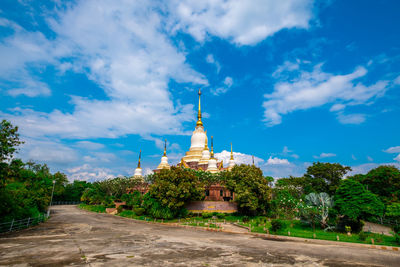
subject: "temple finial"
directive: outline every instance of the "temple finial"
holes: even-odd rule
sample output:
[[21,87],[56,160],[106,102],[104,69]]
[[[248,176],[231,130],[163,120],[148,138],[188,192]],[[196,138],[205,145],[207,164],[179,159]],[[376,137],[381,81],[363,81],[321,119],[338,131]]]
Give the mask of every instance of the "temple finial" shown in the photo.
[[199,98],[198,111],[198,120],[196,124],[196,126],[202,126],[203,124],[201,120],[202,117],[201,112],[201,89],[199,89],[198,94]]
[[232,143],[231,144],[231,158],[229,159],[234,160],[233,154]]
[[252,157],[252,165],[255,165],[254,156],[253,154]]
[[166,156],[166,149],[167,143],[167,139],[165,139],[164,152],[163,156]]
[[211,158],[214,158],[213,144],[213,136],[211,136]]
[[137,168],[141,168],[141,150],[140,150],[138,163]]

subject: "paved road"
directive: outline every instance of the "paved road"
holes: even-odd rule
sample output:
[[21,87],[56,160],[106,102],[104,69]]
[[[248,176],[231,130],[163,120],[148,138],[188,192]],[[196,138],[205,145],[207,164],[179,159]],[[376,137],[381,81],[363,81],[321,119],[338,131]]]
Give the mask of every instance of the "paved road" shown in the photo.
[[81,210],[74,206],[55,206],[53,215],[49,221],[45,223],[30,229],[0,237],[0,265],[31,266],[62,266],[66,265],[83,266],[236,266],[286,266],[290,265],[307,266],[400,266],[400,253],[366,248],[351,247],[336,245],[328,245],[306,244],[298,242],[284,242],[268,240],[248,235],[217,232],[211,232],[146,223],[104,214],[97,214]]

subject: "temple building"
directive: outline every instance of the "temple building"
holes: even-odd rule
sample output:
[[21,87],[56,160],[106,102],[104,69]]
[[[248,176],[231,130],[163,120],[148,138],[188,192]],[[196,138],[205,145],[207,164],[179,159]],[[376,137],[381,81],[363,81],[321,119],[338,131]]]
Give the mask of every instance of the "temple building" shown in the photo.
[[[177,166],[210,172],[211,173],[217,173],[223,171],[230,171],[235,166],[235,162],[233,153],[232,142],[231,145],[231,152],[230,159],[226,167],[223,166],[223,161],[216,158],[214,154],[214,143],[213,136],[211,136],[211,145],[209,149],[208,143],[207,130],[206,132],[202,121],[201,104],[201,92],[199,89],[198,94],[198,110],[196,126],[191,137],[191,144],[189,149],[181,159]],[[228,190],[223,185],[217,184],[213,184],[205,188],[205,202],[200,202],[195,205],[197,207],[190,207],[189,210],[207,210],[207,207],[203,207],[199,208],[199,205],[208,201],[213,201],[219,203],[222,201],[228,202],[234,199],[234,194]],[[167,140],[165,140],[164,148],[164,152],[160,163],[154,172],[157,173],[164,169],[169,169],[171,168],[168,162],[167,151]],[[135,177],[142,177],[142,169],[140,168],[141,154],[140,151],[138,166],[135,171]],[[228,205],[230,208],[230,212],[236,211],[232,207],[233,203],[226,203],[226,205],[218,204],[219,207]],[[141,186],[139,191],[145,193],[148,188],[147,183],[145,187]]]
[[214,155],[213,146],[213,138],[211,135],[211,152],[208,147],[208,142],[207,131],[204,130],[204,126],[202,121],[201,104],[201,92],[199,89],[198,94],[198,110],[196,126],[191,138],[191,145],[189,149],[181,160],[178,166],[181,166],[198,170],[202,170],[207,171],[212,173],[216,173],[224,170],[228,170],[232,169],[235,164],[233,156],[232,147],[231,143],[231,158],[228,167],[224,169],[223,162],[218,160]]

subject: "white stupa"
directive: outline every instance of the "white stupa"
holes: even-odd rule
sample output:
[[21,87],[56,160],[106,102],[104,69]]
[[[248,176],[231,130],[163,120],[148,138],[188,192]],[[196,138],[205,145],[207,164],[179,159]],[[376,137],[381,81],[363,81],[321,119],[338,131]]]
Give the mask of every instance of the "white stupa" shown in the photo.
[[210,152],[208,146],[208,140],[206,136],[205,142],[205,146],[202,153],[202,156],[199,162],[199,165],[207,165],[209,161],[210,157]]
[[230,170],[236,165],[234,160],[232,146],[232,142],[231,145],[231,155],[228,166],[228,170]]
[[168,162],[168,158],[166,154],[166,150],[167,140],[165,139],[164,153],[161,159],[161,163],[158,165],[157,170],[166,169],[170,169],[170,166]]
[[193,162],[198,162],[202,159],[203,153],[207,139],[207,136],[205,131],[204,130],[203,124],[201,118],[202,118],[201,111],[201,92],[199,89],[198,94],[199,99],[198,110],[198,114],[197,116],[198,118],[195,129],[193,132],[191,139],[191,145],[189,151],[188,150],[183,158],[183,159],[186,163]]
[[138,163],[137,168],[136,168],[134,173],[134,177],[141,178],[143,178],[141,164],[141,150],[140,150]]
[[214,158],[213,143],[213,136],[211,136],[211,156],[208,162],[208,166],[207,171],[211,172],[212,173],[217,173],[219,171],[217,165],[217,160],[218,159]]

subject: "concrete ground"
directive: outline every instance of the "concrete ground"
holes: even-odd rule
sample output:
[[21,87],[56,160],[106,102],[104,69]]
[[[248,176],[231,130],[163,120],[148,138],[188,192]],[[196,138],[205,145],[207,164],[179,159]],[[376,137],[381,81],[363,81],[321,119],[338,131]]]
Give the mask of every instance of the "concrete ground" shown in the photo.
[[0,265],[15,266],[134,266],[286,266],[290,265],[303,266],[400,266],[400,253],[395,251],[373,249],[358,247],[351,247],[338,244],[332,245],[309,244],[287,241],[275,241],[244,234],[232,234],[220,232],[212,232],[141,222],[110,215],[93,213],[81,210],[74,206],[55,206],[49,222],[16,233],[0,236]]

